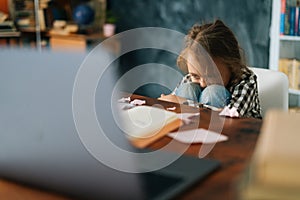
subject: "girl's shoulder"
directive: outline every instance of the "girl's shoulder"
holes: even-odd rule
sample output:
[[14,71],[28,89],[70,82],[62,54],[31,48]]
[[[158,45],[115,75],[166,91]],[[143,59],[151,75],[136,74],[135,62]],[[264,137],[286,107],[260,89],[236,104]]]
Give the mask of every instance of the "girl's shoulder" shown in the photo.
[[257,85],[257,77],[253,71],[247,67],[248,68],[243,68],[242,71],[241,77],[240,81],[231,86],[229,89],[231,91],[235,90],[235,88],[239,88],[243,87],[247,85]]
[[250,69],[252,68],[246,67],[242,69],[242,77],[256,77],[255,73]]
[[242,71],[242,77],[240,83],[249,82],[251,82],[256,83],[257,79],[257,77],[255,73],[250,69],[252,68],[247,67],[245,68],[243,68]]

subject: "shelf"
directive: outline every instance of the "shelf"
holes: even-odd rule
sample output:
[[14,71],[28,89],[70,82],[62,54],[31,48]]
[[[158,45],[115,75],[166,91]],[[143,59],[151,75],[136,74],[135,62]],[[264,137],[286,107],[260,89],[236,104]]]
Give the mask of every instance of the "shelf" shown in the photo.
[[7,32],[0,32],[0,38],[7,38],[20,37],[21,36],[21,32],[17,31],[11,31]]
[[[272,18],[270,29],[270,38],[269,69],[275,70],[279,70],[279,62],[280,58],[295,58],[300,60],[300,36],[296,35],[280,35],[280,30],[283,31],[282,26],[281,22],[283,22],[281,18],[281,12],[288,13],[286,8],[296,7],[296,0],[272,0],[272,14],[271,18]],[[289,98],[289,106],[296,106],[300,107],[300,90],[290,88],[288,91],[290,95]],[[298,75],[293,74],[292,70],[287,70],[286,72],[291,79],[290,81],[294,84],[297,79]],[[288,27],[283,26],[284,30]],[[280,66],[283,68],[287,66]],[[282,62],[281,65],[285,65]],[[286,20],[283,21],[286,23]],[[285,5],[282,4],[285,3]]]
[[289,93],[291,94],[300,95],[300,90],[293,89],[289,89]]
[[280,40],[287,41],[300,41],[300,36],[292,36],[286,35],[282,35],[278,38],[280,38]]

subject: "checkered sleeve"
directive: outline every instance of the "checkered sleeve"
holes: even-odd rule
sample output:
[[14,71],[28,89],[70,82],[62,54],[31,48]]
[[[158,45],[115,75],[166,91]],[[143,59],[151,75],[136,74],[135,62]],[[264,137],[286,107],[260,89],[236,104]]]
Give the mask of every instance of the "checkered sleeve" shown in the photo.
[[252,110],[250,109],[255,109],[257,102],[257,88],[256,77],[253,73],[250,77],[247,77],[234,87],[232,94],[231,100],[228,106],[230,108],[235,107],[240,116],[245,116]]

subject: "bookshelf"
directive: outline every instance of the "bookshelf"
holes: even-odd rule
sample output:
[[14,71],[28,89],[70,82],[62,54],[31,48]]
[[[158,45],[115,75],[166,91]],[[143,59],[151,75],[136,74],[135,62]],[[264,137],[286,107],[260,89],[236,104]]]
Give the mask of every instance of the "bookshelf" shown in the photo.
[[[300,15],[300,1],[296,0],[272,0],[272,18],[270,30],[270,38],[269,69],[274,70],[280,70],[280,64],[279,60],[287,58],[288,59],[293,59],[300,60],[300,32],[291,33],[291,31],[287,31],[287,26],[285,25],[290,23],[291,17],[285,17],[289,15],[290,9],[299,7],[298,14],[296,15]],[[289,90],[290,98],[290,106],[300,106],[300,88],[291,88],[291,86]],[[289,29],[297,30],[296,29],[298,25],[300,26],[299,22],[292,21],[294,27]],[[300,83],[300,77],[294,76],[292,77],[298,77],[291,80],[291,75],[288,75],[290,81],[297,81]],[[286,15],[282,18],[281,13]],[[299,17],[296,19],[300,19]]]
[[[106,10],[106,0],[84,0],[86,1],[78,0],[7,0],[9,7],[10,19],[16,24],[17,28],[21,33],[21,46],[25,46],[36,47],[40,49],[43,47],[48,47],[52,50],[51,42],[51,38],[57,39],[58,38],[57,34],[60,33],[62,39],[65,35],[70,36],[68,39],[73,45],[71,49],[75,48],[76,51],[86,49],[85,47],[94,35],[101,35],[102,31],[102,27],[104,23]],[[91,22],[85,22],[85,24],[78,24],[80,23],[74,19],[76,8],[81,6],[81,10],[77,9],[80,15],[81,15],[87,12],[83,8],[92,7],[93,14],[93,18]],[[66,24],[58,28],[54,26],[56,21],[62,21]],[[71,30],[71,27],[76,28],[75,31],[66,33],[65,30]],[[78,38],[88,38],[87,40],[78,42]],[[58,32],[54,36],[51,34],[53,31]],[[67,27],[69,29],[63,29]],[[79,32],[76,32],[77,28]],[[71,48],[66,48],[67,50]],[[76,35],[76,37],[72,36]]]
[[300,36],[294,36],[282,35],[279,37],[281,41],[300,41]]
[[44,10],[43,12],[44,7],[50,0],[7,0],[8,5],[9,9],[10,20],[12,20],[16,26],[18,31],[21,33],[19,45],[22,46],[28,46],[33,48],[37,48],[41,50],[41,48],[46,46],[48,39],[45,35],[46,31],[45,23],[42,23],[44,19]]

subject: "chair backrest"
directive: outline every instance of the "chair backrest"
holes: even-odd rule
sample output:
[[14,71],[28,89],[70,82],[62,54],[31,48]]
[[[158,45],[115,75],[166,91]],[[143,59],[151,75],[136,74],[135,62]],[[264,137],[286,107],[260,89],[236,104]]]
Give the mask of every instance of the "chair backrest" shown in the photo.
[[286,111],[288,111],[288,93],[289,85],[287,76],[284,73],[277,71],[267,69],[257,68],[252,68],[254,67],[250,68],[257,76],[258,88],[259,98],[261,106],[262,112],[262,116],[265,116],[266,112],[270,109],[278,109]]

